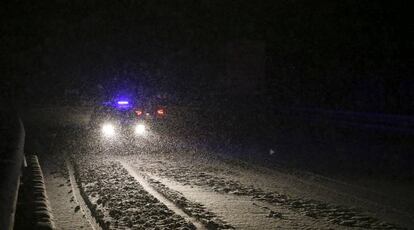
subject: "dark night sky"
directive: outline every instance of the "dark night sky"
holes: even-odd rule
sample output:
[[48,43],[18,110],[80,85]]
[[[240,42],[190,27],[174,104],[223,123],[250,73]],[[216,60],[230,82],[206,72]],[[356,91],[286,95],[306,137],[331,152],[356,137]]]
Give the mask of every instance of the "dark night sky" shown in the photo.
[[[386,95],[384,100],[394,100],[402,81],[411,80],[413,72],[413,26],[408,5],[395,1],[385,3],[366,1],[214,1],[62,1],[40,1],[35,4],[16,0],[2,5],[2,59],[5,77],[10,79],[17,89],[17,95],[28,83],[36,93],[49,82],[57,88],[64,88],[68,86],[91,85],[114,76],[138,76],[141,84],[153,86],[163,80],[166,86],[176,82],[200,81],[185,70],[196,63],[213,62],[217,47],[227,42],[244,39],[266,41],[266,75],[268,83],[274,86],[274,91],[268,91],[278,100],[291,101],[295,98],[313,98],[315,104],[335,104],[348,91],[356,87],[366,87],[375,94],[379,84],[388,86],[382,92]],[[166,60],[176,67],[174,71],[161,68]],[[174,60],[168,59],[179,53],[190,54],[185,58]]]

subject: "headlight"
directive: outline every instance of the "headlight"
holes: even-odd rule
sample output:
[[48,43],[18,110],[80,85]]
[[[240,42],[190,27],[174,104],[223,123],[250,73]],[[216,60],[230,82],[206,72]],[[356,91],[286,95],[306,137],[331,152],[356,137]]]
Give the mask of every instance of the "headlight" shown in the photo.
[[135,134],[140,135],[141,135],[145,134],[146,130],[146,126],[143,124],[139,124],[135,126]]
[[112,124],[108,123],[106,125],[105,123],[102,127],[102,131],[105,136],[113,136],[115,133],[115,128]]

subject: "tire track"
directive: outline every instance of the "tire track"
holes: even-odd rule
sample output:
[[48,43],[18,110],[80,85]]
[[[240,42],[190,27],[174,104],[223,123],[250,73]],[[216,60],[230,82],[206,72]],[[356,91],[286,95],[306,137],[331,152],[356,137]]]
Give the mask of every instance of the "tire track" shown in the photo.
[[368,214],[366,214],[356,209],[332,204],[316,200],[291,197],[292,196],[275,191],[265,191],[259,187],[247,186],[236,180],[229,179],[218,175],[214,173],[207,173],[202,169],[192,167],[185,164],[171,161],[171,159],[167,162],[158,159],[145,158],[146,162],[142,164],[137,159],[134,163],[142,170],[162,178],[169,178],[182,184],[187,185],[200,186],[217,193],[226,194],[243,197],[249,197],[254,200],[268,203],[275,206],[282,206],[299,214],[303,217],[307,217],[331,223],[337,226],[348,227],[357,227],[367,229],[405,229],[405,228],[389,223],[384,222]]
[[91,211],[88,207],[82,196],[76,181],[74,168],[70,160],[66,159],[65,161],[67,168],[70,182],[73,193],[74,198],[76,203],[79,205],[80,209],[86,218],[90,225],[93,230],[102,230],[95,218],[93,216]]
[[204,225],[204,224],[199,221],[195,218],[190,216],[181,209],[173,202],[168,199],[162,194],[160,193],[151,186],[146,180],[143,176],[138,173],[129,165],[125,162],[121,161],[119,161],[123,167],[127,170],[129,174],[137,180],[146,191],[157,199],[178,215],[179,215],[189,222],[191,222],[196,228],[200,230],[204,230],[207,229]]
[[76,175],[78,180],[78,184],[85,198],[90,204],[90,209],[97,220],[102,229],[196,229],[196,226],[171,210],[157,198],[150,193],[118,162],[107,156],[86,156],[74,158]]

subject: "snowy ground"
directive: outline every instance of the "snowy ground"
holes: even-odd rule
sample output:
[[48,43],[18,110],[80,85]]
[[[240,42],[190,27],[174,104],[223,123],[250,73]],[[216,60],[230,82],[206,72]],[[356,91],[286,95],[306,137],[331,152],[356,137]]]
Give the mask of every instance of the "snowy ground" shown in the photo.
[[294,177],[286,181],[277,180],[283,178],[261,172],[257,168],[246,165],[241,166],[230,163],[226,163],[219,159],[203,158],[206,156],[195,153],[191,155],[182,152],[179,154],[158,154],[154,155],[138,154],[124,157],[124,161],[134,166],[136,170],[146,174],[173,190],[180,192],[189,200],[202,204],[210,211],[216,214],[235,228],[250,229],[273,229],[277,227],[284,229],[338,229],[352,227],[374,229],[393,229],[397,227],[379,220],[371,215],[355,208],[329,203],[322,199],[316,200],[312,198],[312,191],[308,191],[306,196],[300,197],[293,193],[291,188],[282,188],[288,183],[293,187],[300,188]]
[[91,209],[103,229],[123,229],[127,228],[142,229],[155,229],[159,228],[170,229],[193,229],[196,227],[191,223],[187,222],[184,218],[171,211],[168,207],[146,191],[142,185],[131,176],[125,168],[118,162],[109,159],[101,158],[94,159],[88,158],[77,162],[75,168],[81,187],[92,204]]
[[71,152],[78,182],[97,220],[104,229],[223,229],[396,229],[412,226],[407,218],[396,218],[392,215],[399,211],[371,201],[352,193],[352,189],[341,191],[347,185],[332,182],[316,175],[313,179],[282,170],[269,169],[252,165],[245,162],[208,152],[172,141],[164,142],[159,139],[146,148],[131,148],[121,147],[103,150],[90,145],[82,150]]
[[[48,194],[49,201],[51,205],[53,215],[56,226],[59,229],[92,229],[89,223],[84,214],[80,208],[79,204],[76,200],[69,178],[66,172],[60,167],[49,160],[45,160],[47,161],[43,161],[43,166],[47,165],[44,169],[45,183]],[[61,166],[65,167],[61,164]]]
[[[62,212],[61,220],[68,219],[73,221],[66,226],[63,220],[59,224],[64,229],[79,229],[88,226],[88,218],[84,218],[72,194],[70,182],[67,173],[59,171],[64,168],[64,158],[55,159],[56,155],[69,157],[72,161],[78,186],[83,197],[93,216],[103,229],[272,229],[405,229],[413,229],[414,224],[412,208],[394,200],[406,200],[406,198],[393,197],[378,190],[367,189],[359,184],[346,183],[306,172],[274,167],[270,169],[231,158],[224,153],[217,153],[165,136],[151,136],[145,147],[132,148],[123,145],[113,149],[101,148],[100,144],[85,138],[79,139],[79,133],[68,133],[60,136],[65,142],[52,148],[51,154],[40,157],[41,164],[44,168],[48,192],[54,212]],[[57,226],[59,223],[59,214],[54,213]],[[48,160],[59,163],[54,166]]]

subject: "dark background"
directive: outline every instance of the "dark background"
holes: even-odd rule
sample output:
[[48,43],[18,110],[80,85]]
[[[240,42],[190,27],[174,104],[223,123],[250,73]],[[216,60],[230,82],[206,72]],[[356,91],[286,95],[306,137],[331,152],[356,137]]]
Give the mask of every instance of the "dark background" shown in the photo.
[[[212,95],[226,95],[220,87],[220,78],[226,78],[222,48],[229,43],[246,40],[264,43],[265,76],[258,94],[270,96],[273,104],[288,106],[300,106],[404,114],[413,114],[413,21],[407,3],[396,1],[386,3],[369,1],[345,1],[341,2],[323,1],[108,1],[61,1],[33,2],[27,1],[10,1],[2,4],[1,49],[3,87],[7,84],[12,86],[12,94],[27,101],[37,99],[43,104],[59,96],[67,89],[77,89],[88,95],[97,96],[96,86],[100,84],[112,87],[122,79],[155,92],[169,92],[187,98],[198,99]],[[242,92],[249,96],[253,92]]]

